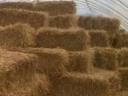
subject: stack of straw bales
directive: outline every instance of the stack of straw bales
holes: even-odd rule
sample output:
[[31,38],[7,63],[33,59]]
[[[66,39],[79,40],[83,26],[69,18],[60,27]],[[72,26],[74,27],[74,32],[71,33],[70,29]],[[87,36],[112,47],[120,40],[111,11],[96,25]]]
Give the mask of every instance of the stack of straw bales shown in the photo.
[[[6,50],[0,49],[0,95],[3,96],[67,96],[104,96],[115,95],[114,93],[120,89],[120,82],[121,80],[122,89],[128,88],[128,83],[127,85],[128,78],[127,57],[128,49],[122,49],[119,51],[116,49],[108,47],[114,42],[112,41],[119,29],[120,22],[114,18],[83,16],[76,17],[73,15],[76,11],[73,2],[66,1],[58,2],[48,2],[38,3],[35,5],[28,3],[12,3],[0,4],[0,21],[0,25],[7,27],[0,27],[0,47],[10,49],[12,52]],[[127,47],[127,38],[124,42],[122,39],[121,43],[116,39],[114,39],[118,41],[117,45],[122,47],[123,46]],[[118,73],[109,71],[115,71],[119,66],[124,68],[119,68]],[[127,37],[126,32],[124,37],[122,36],[125,34],[119,34],[121,38]],[[103,71],[105,68],[108,71]],[[28,23],[26,24],[19,24],[21,23]],[[47,17],[49,13],[50,17]],[[98,70],[104,69],[102,71]],[[14,52],[15,51],[20,51],[18,52]],[[98,71],[95,71],[96,68]],[[18,24],[14,23],[18,22]],[[123,45],[119,45],[122,43]],[[92,48],[90,48],[90,44]],[[35,33],[33,32],[38,31]]]
[[114,70],[117,69],[118,65],[118,59],[117,61],[118,57],[118,51],[116,49],[112,48],[94,48],[95,53],[93,54],[95,55],[94,58],[94,65],[99,68],[110,70]]
[[40,12],[35,12],[26,10],[18,9],[20,10],[16,9],[0,9],[0,25],[3,26],[18,23],[16,22],[21,23],[26,23],[31,25],[32,27],[37,28],[45,26],[47,26],[47,23],[48,19],[47,21],[48,15],[46,13]]
[[57,48],[58,47],[71,51],[77,51],[86,50],[84,49],[88,48],[89,38],[88,33],[83,30],[80,29],[76,30],[72,29],[66,30],[62,30],[54,28],[42,28],[38,30],[37,34],[37,38],[36,43],[37,41],[37,47],[53,48]]
[[109,37],[107,33],[105,32],[107,31],[101,30],[89,30],[89,32],[88,32],[90,36],[91,41],[90,39],[90,45],[93,47],[106,47],[110,46],[109,39]]
[[22,47],[26,47],[35,46],[35,41],[34,32],[35,32],[33,28],[26,24],[22,24],[18,23],[18,24],[6,26],[7,27],[0,28],[0,47],[5,48],[9,48]]
[[58,16],[53,16],[49,17],[49,27],[52,27],[65,29],[73,27],[77,26],[76,25],[76,17],[72,15],[60,15]]
[[118,32],[120,24],[119,20],[114,18],[103,17],[97,16],[99,17],[88,16],[84,17],[86,16],[80,16],[78,19],[78,26],[86,29],[94,29],[105,30],[110,34],[116,34],[114,33]]
[[5,3],[0,4],[0,8],[6,8],[21,9],[25,9],[35,11],[41,11],[46,12],[53,16],[58,15],[70,14],[74,14],[76,11],[75,5],[74,2],[70,1],[64,1],[58,2],[60,1],[56,1],[52,2],[45,2],[39,3],[34,6],[33,5],[32,3],[27,3],[21,2],[23,3],[18,2],[17,4],[17,2]]
[[[114,94],[121,89],[121,80],[120,77],[117,71],[109,71],[108,70],[106,71],[106,70],[103,70],[102,69],[100,70],[98,69],[98,70],[95,70],[95,72],[93,73],[93,75],[100,78],[103,78],[103,79],[107,80],[108,83],[109,83],[109,90],[110,90],[110,94],[112,94],[112,96],[115,96]],[[111,95],[110,95],[111,96]]]

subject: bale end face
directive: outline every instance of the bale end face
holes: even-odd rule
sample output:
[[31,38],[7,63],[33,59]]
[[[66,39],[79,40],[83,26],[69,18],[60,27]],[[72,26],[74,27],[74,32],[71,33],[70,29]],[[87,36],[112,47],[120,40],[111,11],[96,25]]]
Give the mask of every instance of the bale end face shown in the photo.
[[49,29],[50,28],[43,29],[43,28],[39,30],[38,31],[37,38],[36,42],[37,40],[37,45],[38,47],[53,48],[57,48],[57,47],[65,49],[69,51],[77,51],[86,50],[84,49],[88,48],[88,47],[89,43],[88,45],[90,38],[89,40],[89,36],[88,33],[83,30],[80,29],[76,30],[72,29],[66,30],[62,30],[53,28]]
[[91,73],[93,69],[92,58],[93,60],[93,51],[91,50],[84,50],[86,51],[74,52],[69,52],[69,64],[66,65],[67,70],[70,72],[78,72],[87,73]]
[[113,47],[117,48],[121,48],[128,47],[128,33],[124,32],[124,33],[117,34],[117,35],[114,40],[116,41],[114,42]]
[[109,41],[109,37],[107,33],[105,32],[107,31],[99,30],[92,30],[88,32],[90,36],[91,41],[90,39],[91,45],[93,47],[105,47],[110,46]]
[[108,70],[116,70],[118,66],[118,60],[117,62],[118,56],[118,51],[116,49],[112,48],[94,48],[95,53],[93,54],[95,55],[94,58],[94,66],[98,68],[102,68]]
[[128,68],[119,68],[118,71],[119,71],[119,75],[121,79],[121,84],[122,90],[127,90],[128,88]]
[[33,28],[26,24],[19,24],[21,23],[13,25],[12,25],[4,27],[5,28],[0,29],[0,47],[4,48],[8,48],[6,49],[11,48],[26,47],[35,46],[34,30]]
[[1,81],[0,79],[1,83],[0,86],[3,86],[4,87],[5,82],[10,82],[12,83],[18,81],[22,81],[22,82],[26,80],[30,80],[32,77],[36,70],[35,69],[37,60],[36,62],[36,58],[38,57],[32,54],[26,54],[19,52],[12,52],[4,50],[0,50],[0,75]]

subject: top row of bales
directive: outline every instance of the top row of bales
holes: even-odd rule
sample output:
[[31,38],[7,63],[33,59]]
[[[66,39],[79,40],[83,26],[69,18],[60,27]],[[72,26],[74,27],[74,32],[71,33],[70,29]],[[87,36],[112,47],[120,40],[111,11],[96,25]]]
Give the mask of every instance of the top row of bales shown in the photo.
[[0,5],[0,9],[4,8],[8,8],[21,9],[25,9],[33,11],[41,11],[46,12],[51,16],[60,15],[71,14],[75,14],[76,12],[75,3],[71,1],[53,1],[55,2],[48,1],[44,1],[46,2],[42,2],[35,4],[35,5],[31,3],[27,3],[23,2],[22,3],[20,2],[16,2],[2,3]]
[[52,16],[48,16],[48,14],[44,12],[38,12],[40,11],[34,12],[36,11],[31,11],[19,9],[20,10],[14,9],[2,8],[4,9],[0,9],[0,25],[4,26],[7,25],[17,23],[17,22],[22,23],[27,23],[31,25],[31,26],[36,28],[43,27],[44,25],[52,27],[65,29],[78,26],[79,27],[83,28],[87,30],[93,29],[100,30],[104,30],[110,33],[116,33],[119,29],[120,23],[118,19],[114,18],[103,17],[99,16],[95,17],[91,16],[83,16],[67,15]]

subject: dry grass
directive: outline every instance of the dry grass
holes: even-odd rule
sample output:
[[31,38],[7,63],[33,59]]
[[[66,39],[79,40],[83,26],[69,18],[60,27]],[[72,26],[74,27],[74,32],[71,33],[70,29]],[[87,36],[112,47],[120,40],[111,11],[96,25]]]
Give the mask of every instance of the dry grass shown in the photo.
[[76,25],[76,20],[75,16],[71,15],[61,15],[57,16],[51,16],[49,19],[49,27],[61,28],[65,29],[73,27],[77,26]]
[[123,91],[124,90],[128,89],[128,68],[124,67],[126,68],[120,68],[118,69],[120,78],[121,78],[121,83]]
[[90,43],[92,44],[89,44],[93,47],[106,47],[110,46],[109,39],[109,37],[106,31],[100,30],[89,30],[89,32],[88,32],[90,36],[90,40],[91,38]]
[[116,91],[114,91],[109,88],[112,88],[110,82],[109,83],[108,79],[102,78],[102,76],[96,75],[92,75],[77,73],[70,73],[65,75],[61,78],[59,78],[61,79],[53,83],[53,88],[51,94],[55,96],[61,96],[59,95],[64,96],[109,96],[108,94],[115,92]]
[[70,51],[80,51],[85,49],[88,48],[89,38],[88,33],[81,29],[76,30],[78,29],[74,30],[75,29],[63,30],[62,30],[54,28],[42,28],[38,30],[37,37],[37,47],[53,48],[59,47]]
[[76,11],[75,4],[73,2],[69,1],[62,1],[64,2],[60,1],[62,2],[56,1],[52,2],[45,2],[39,3],[36,5],[34,7],[32,3],[23,3],[25,2],[21,3],[20,2],[16,3],[18,2],[4,3],[0,4],[0,8],[8,8],[21,9],[25,9],[35,11],[40,11],[47,12],[51,15],[53,16],[54,14],[54,16],[57,15],[72,14],[74,14]]
[[73,52],[69,52],[69,65],[68,63],[66,67],[69,72],[78,72],[87,73],[91,73],[93,69],[93,63],[92,65],[93,55],[93,51],[91,50],[84,50],[86,51]]
[[117,34],[116,38],[115,36],[115,40],[113,46],[113,47],[117,48],[128,47],[128,33],[126,32],[122,33]]
[[119,20],[118,20],[115,18],[103,17],[99,16],[95,17],[91,16],[85,16],[87,17],[83,16],[80,16],[78,20],[78,26],[86,29],[93,29],[104,30],[108,32],[110,35],[111,33],[111,35],[116,33],[119,29],[120,24]]
[[118,59],[117,61],[118,57],[118,51],[116,49],[112,48],[94,48],[95,51],[94,64],[96,67],[109,70],[113,70],[117,69],[118,65]]
[[16,48],[21,47],[26,47],[35,46],[35,41],[34,32],[35,30],[33,28],[26,24],[22,24],[18,23],[19,24],[11,25],[7,26],[0,29],[0,47],[5,48],[13,48],[18,47]]
[[26,23],[31,25],[32,27],[37,28],[45,26],[47,26],[48,18],[47,20],[48,16],[46,13],[40,12],[36,12],[25,10],[18,9],[20,10],[16,9],[0,9],[0,25],[4,26],[7,25],[18,23]]
[[127,48],[123,48],[119,50],[118,59],[120,68],[121,67],[128,67],[128,49]]

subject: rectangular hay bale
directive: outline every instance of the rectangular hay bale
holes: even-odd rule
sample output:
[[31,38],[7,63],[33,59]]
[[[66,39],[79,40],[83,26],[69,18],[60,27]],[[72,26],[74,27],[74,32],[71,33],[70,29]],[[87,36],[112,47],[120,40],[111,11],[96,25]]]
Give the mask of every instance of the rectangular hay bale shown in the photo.
[[19,82],[14,82],[9,84],[8,82],[8,87],[6,86],[2,87],[2,90],[0,87],[0,96],[40,96],[44,95],[42,96],[47,96],[47,95],[49,92],[50,87],[50,83],[47,77],[48,76],[43,75],[35,74],[32,79],[33,80],[28,80],[27,82],[27,80],[23,82],[17,83]]
[[73,27],[77,26],[76,25],[76,20],[75,16],[71,15],[61,15],[57,16],[53,16],[49,17],[49,27],[52,27],[65,29]]
[[78,23],[77,23],[79,27],[81,27],[89,30],[90,29],[104,30],[108,32],[110,35],[114,34],[119,30],[120,22],[118,19],[114,18],[105,17],[99,16],[93,17],[95,16],[80,16],[78,19]]
[[95,53],[94,54],[94,66],[98,68],[102,68],[108,70],[116,70],[118,66],[118,51],[116,49],[112,48],[94,48]]
[[52,79],[53,77],[55,80],[56,76],[58,78],[67,72],[65,66],[69,62],[68,59],[68,54],[65,50],[57,48],[52,48],[54,49],[48,48],[22,48],[18,49],[13,49],[10,51],[17,51],[25,53],[29,53],[36,54],[38,56],[36,69],[38,73],[44,74],[44,73],[49,77]]
[[33,76],[34,73],[35,75],[36,69],[35,71],[36,65],[36,60],[37,56],[33,54],[26,54],[19,52],[13,52],[0,49],[0,82],[1,82],[0,84],[0,88],[7,87],[8,85],[8,87],[15,82],[24,82],[31,79]]
[[113,46],[113,47],[117,48],[121,48],[128,47],[128,33],[126,32],[122,33],[117,34],[117,36],[113,39],[115,40]]
[[35,32],[34,34],[35,30],[33,28],[26,24],[22,24],[18,23],[18,24],[6,26],[7,27],[0,28],[0,47],[3,48],[8,48],[6,49],[11,48],[26,47],[30,47],[35,46]]
[[121,48],[119,51],[118,58],[119,66],[122,67],[128,67],[128,48]]
[[2,26],[18,23],[25,23],[29,24],[33,27],[35,28],[39,28],[45,26],[47,26],[48,21],[47,17],[48,19],[48,17],[47,13],[41,12],[35,12],[27,10],[17,9],[0,9],[0,25]]
[[106,31],[102,30],[89,30],[90,40],[91,38],[90,42],[90,45],[93,47],[106,47],[110,46],[109,39],[109,37]]
[[37,3],[36,7],[35,5],[35,10],[41,11],[48,12],[48,14],[52,16],[61,15],[71,14],[75,14],[76,10],[75,3],[72,1],[53,1],[55,2],[49,1],[45,1],[47,2],[43,2]]
[[68,30],[64,29],[66,30],[62,30],[54,28],[42,28],[38,30],[36,39],[37,45],[37,47],[53,48],[57,48],[57,47],[65,49],[71,51],[81,51],[87,49],[89,44],[89,37],[88,33],[81,29],[75,29],[77,30],[71,29]]
[[88,49],[84,51],[74,52],[69,52],[69,64],[66,65],[67,70],[70,72],[78,72],[87,73],[91,73],[93,69],[93,63],[92,65],[93,55],[93,51],[89,49]]
[[[101,76],[89,75],[89,74],[73,73],[68,73],[57,81],[53,83],[53,87],[51,93],[52,95],[57,96],[109,96],[110,92],[110,83],[106,80],[108,79],[101,78]],[[111,95],[113,92],[115,91],[111,91]]]
[[122,90],[127,90],[128,88],[128,68],[126,67],[124,68],[120,68],[118,69],[120,78],[121,78],[121,84]]

